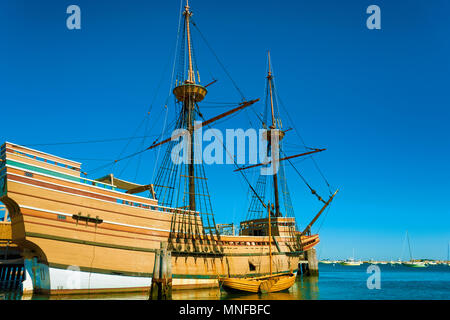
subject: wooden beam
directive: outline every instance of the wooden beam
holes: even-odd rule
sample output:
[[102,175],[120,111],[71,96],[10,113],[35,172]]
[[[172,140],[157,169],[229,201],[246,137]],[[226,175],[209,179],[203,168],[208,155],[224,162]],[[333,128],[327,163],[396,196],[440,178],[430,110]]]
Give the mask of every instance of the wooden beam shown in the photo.
[[[278,161],[282,161],[290,159],[295,158],[302,156],[304,156],[315,153],[324,151],[327,149],[316,149],[316,150],[309,152],[291,156],[279,159]],[[235,172],[260,166],[265,165],[272,163],[272,161],[267,162],[246,167],[244,167],[234,170]]]
[[219,80],[215,80],[206,85],[203,87],[205,88],[217,82]]
[[[234,113],[243,109],[259,101],[259,99],[255,99],[257,100],[253,100],[241,103],[239,106],[231,110],[212,118],[204,122],[194,125],[194,131],[212,123]],[[166,139],[147,148],[146,150],[150,150],[155,148],[156,147],[176,139],[182,136],[183,134],[184,133],[180,133],[170,138]]]
[[320,216],[328,205],[329,205],[337,193],[338,193],[339,189],[335,191],[335,192],[329,199],[322,208],[319,212],[314,218],[307,226],[301,234],[302,235],[306,234],[308,231]]

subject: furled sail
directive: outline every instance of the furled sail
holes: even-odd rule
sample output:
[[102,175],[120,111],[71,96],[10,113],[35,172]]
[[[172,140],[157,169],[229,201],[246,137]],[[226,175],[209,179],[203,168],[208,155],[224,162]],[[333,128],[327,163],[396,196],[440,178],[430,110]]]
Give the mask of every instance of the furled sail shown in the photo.
[[95,180],[104,183],[110,184],[119,189],[126,190],[126,192],[131,194],[140,193],[145,191],[150,190],[153,196],[155,199],[155,195],[152,184],[146,185],[142,185],[116,178],[112,173],[101,178]]

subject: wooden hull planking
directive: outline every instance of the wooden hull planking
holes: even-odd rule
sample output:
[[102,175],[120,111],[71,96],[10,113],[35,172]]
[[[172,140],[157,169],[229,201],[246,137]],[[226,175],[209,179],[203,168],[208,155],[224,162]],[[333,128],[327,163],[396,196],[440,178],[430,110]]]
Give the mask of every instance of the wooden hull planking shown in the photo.
[[[119,192],[109,185],[85,179],[79,176],[79,165],[70,161],[7,143],[2,148],[2,154],[7,156],[0,170],[0,179],[6,186],[0,194],[0,200],[8,209],[11,220],[10,238],[21,250],[35,291],[70,292],[119,290],[146,290],[150,287],[156,250],[160,248],[160,243],[169,241],[172,218],[176,209],[159,206],[157,200]],[[218,254],[211,245],[203,245],[202,251],[209,254],[202,255],[194,254],[189,243],[180,243],[182,251],[188,251],[185,255],[173,254],[172,261],[173,287],[182,289],[218,286],[218,277],[230,276],[240,278],[250,275],[264,275],[269,274],[268,237],[258,236],[223,236],[219,239],[223,252]],[[300,255],[292,253],[288,245],[291,238],[287,236],[275,236],[271,246],[274,253],[274,272],[292,272],[297,270]],[[70,283],[63,281],[65,272],[79,273],[80,279],[86,279],[88,273],[91,281],[81,280],[78,288],[71,288]],[[304,252],[319,243],[318,235],[302,236]],[[88,217],[92,220],[79,220]],[[192,216],[193,221],[200,218]],[[42,162],[42,158],[51,160]],[[38,268],[43,276],[37,273]]]

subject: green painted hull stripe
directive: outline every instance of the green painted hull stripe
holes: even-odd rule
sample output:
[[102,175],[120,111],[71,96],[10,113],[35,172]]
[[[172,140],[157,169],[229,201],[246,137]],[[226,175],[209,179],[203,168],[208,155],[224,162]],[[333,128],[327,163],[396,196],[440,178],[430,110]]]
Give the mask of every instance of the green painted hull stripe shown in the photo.
[[54,176],[78,182],[80,182],[80,178],[58,172],[53,171],[48,169],[45,169],[26,164],[12,160],[7,160],[6,163],[8,165],[14,166],[22,169],[34,171],[36,172]]
[[[12,160],[7,160],[6,163],[8,165],[25,170],[29,170],[35,172],[44,174],[55,177],[62,178],[67,180],[85,184],[89,185],[91,184],[86,183],[87,180],[80,177],[77,177],[46,169],[19,162]],[[97,188],[98,187],[102,187],[109,190],[113,190],[113,188],[105,185],[100,182],[96,183]]]

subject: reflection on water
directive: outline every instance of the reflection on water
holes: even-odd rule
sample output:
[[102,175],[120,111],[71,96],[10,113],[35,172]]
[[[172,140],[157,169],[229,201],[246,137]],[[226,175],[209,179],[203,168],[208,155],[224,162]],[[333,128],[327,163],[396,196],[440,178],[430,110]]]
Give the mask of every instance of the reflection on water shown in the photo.
[[[274,293],[262,294],[230,293],[218,288],[206,289],[182,290],[176,290],[172,292],[172,300],[312,300],[319,299],[318,277],[298,277],[294,285],[287,291]],[[28,295],[22,296],[19,292],[0,293],[0,300],[31,300],[120,300],[148,300],[148,293],[118,293],[63,295]]]
[[[217,289],[202,289],[173,291],[173,300],[302,300],[326,300],[330,299],[347,300],[369,300],[376,299],[401,300],[405,299],[450,300],[450,267],[441,265],[424,268],[412,268],[400,265],[379,265],[381,274],[381,288],[377,290],[370,290],[367,286],[367,280],[370,275],[366,272],[369,265],[353,266],[337,265],[322,265],[319,277],[298,277],[293,287],[288,290],[290,291],[260,295],[256,294],[228,293]],[[18,291],[0,293],[0,300],[38,299],[45,300],[148,300],[148,293],[140,293],[106,294],[43,296],[42,295],[24,296]]]

